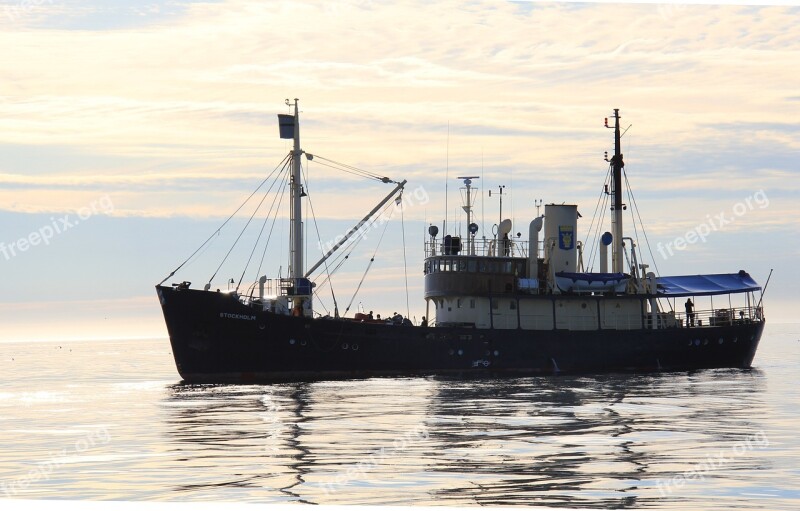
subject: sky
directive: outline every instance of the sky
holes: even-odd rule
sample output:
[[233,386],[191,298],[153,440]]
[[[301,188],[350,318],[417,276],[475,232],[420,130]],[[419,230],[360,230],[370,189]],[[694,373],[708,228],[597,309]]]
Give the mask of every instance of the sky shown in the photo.
[[[151,1],[0,0],[0,208],[0,341],[166,337],[154,287],[212,234],[289,152],[290,141],[279,139],[276,114],[289,112],[285,98],[300,98],[303,150],[409,183],[402,218],[393,217],[382,240],[375,229],[332,280],[341,311],[349,302],[375,312],[425,314],[422,293],[423,242],[428,224],[463,226],[457,175],[481,176],[477,209],[483,234],[497,221],[499,202],[484,192],[505,185],[504,214],[523,235],[536,212],[535,201],[577,204],[583,217],[578,237],[584,240],[608,169],[602,153],[613,150],[613,133],[602,126],[615,107],[621,110],[626,170],[651,249],[640,251],[665,275],[747,271],[762,284],[775,269],[764,300],[768,321],[795,322],[800,278],[795,268],[800,252],[800,6],[469,1],[459,2]],[[308,188],[323,245],[358,221],[391,188],[333,171],[313,161],[307,164]],[[239,215],[207,250],[172,279],[200,287],[213,274],[248,215]],[[270,278],[286,272],[286,220],[279,220],[264,271]],[[250,249],[236,249],[211,285],[224,289],[229,278],[239,278]],[[320,256],[316,229],[309,229],[308,261]],[[352,298],[374,252],[375,260],[358,295]],[[332,307],[327,287],[319,307]]]

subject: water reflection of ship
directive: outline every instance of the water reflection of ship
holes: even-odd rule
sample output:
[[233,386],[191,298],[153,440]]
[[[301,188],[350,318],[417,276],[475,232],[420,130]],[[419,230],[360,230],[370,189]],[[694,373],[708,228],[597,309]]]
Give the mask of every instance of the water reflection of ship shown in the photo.
[[[572,507],[628,507],[644,505],[662,497],[654,485],[656,480],[666,480],[710,454],[709,446],[733,444],[758,428],[765,382],[761,373],[719,370],[668,376],[613,377],[455,381],[428,379],[303,383],[280,386],[172,386],[166,403],[168,431],[175,441],[183,463],[216,468],[200,471],[199,477],[174,489],[189,497],[194,493],[234,491],[240,500],[334,504],[423,504],[540,505]],[[363,472],[343,476],[382,449],[386,452],[379,465]],[[418,423],[424,425],[428,434],[393,448]],[[749,469],[759,469],[760,459],[744,458],[735,462]],[[273,436],[275,423],[281,432]],[[274,440],[275,450],[266,449]]]
[[299,384],[292,387],[193,385],[176,384],[169,387],[165,407],[168,411],[166,422],[170,434],[180,455],[177,462],[199,465],[199,477],[176,486],[173,491],[187,496],[208,491],[224,492],[225,487],[258,494],[271,491],[276,501],[289,500],[309,504],[293,489],[304,484],[304,474],[310,470],[305,460],[309,452],[299,441],[301,424],[306,420],[303,408],[307,402],[308,384]]
[[[455,456],[439,455],[428,471],[464,475],[452,479],[467,483],[437,492],[436,501],[474,502],[483,505],[544,505],[552,507],[639,507],[663,498],[654,481],[667,481],[677,474],[674,467],[684,465],[688,471],[710,454],[709,445],[731,446],[760,429],[757,419],[765,407],[762,396],[767,384],[759,371],[722,370],[666,376],[559,378],[528,378],[509,381],[505,384],[441,386],[432,407],[437,410],[441,427],[432,427],[432,436]],[[740,464],[759,464],[760,460],[735,460]],[[707,387],[714,385],[715,397],[710,401]],[[764,467],[748,466],[752,470]]]

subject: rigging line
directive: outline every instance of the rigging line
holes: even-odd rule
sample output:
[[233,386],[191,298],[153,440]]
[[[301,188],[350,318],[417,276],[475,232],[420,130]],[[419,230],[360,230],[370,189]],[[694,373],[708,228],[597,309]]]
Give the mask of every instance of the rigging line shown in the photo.
[[602,226],[605,220],[605,217],[609,210],[610,195],[604,195],[600,208],[600,218],[592,243],[590,257],[590,267],[593,267],[595,260],[598,256],[598,251],[600,248]]
[[595,235],[592,246],[593,253],[590,256],[592,268],[596,257],[598,259],[597,251],[600,247],[602,235],[602,229],[601,227],[604,223],[606,214],[609,214],[611,197],[610,195],[606,195],[601,206],[600,219]]
[[[630,185],[627,179],[627,176],[623,168],[623,174],[625,181],[626,187],[626,191],[629,203],[631,204],[631,222],[633,226],[635,239],[637,245],[641,246],[638,235],[638,230],[635,216],[633,214],[633,208],[632,199],[630,193]],[[644,274],[643,276],[642,276],[644,281]]]
[[404,222],[404,211],[402,199],[402,190],[399,197],[400,202],[401,222],[402,230],[403,252],[404,267],[405,285],[407,307],[407,311],[406,318],[410,317],[410,304],[409,300],[408,277],[407,263],[406,248],[406,242]]
[[[608,176],[610,172],[610,165],[609,169],[606,174],[604,181],[603,187],[597,201],[595,209],[592,216],[592,220],[589,227],[587,231],[587,238],[591,238],[592,232],[593,227],[597,216],[598,209],[605,193],[605,185],[608,179]],[[594,250],[594,240],[591,248],[590,254],[592,254]],[[598,232],[601,224],[598,221]],[[591,264],[591,258],[590,261]]]
[[[589,227],[587,231],[587,243],[589,240],[593,240],[593,230],[595,222],[597,218],[597,214],[601,204],[605,190],[602,188],[596,203],[595,209],[592,215],[592,219]],[[593,245],[590,245],[590,263],[591,261],[591,254],[594,249]],[[605,179],[604,181],[604,185],[605,187]]]
[[[394,191],[392,195],[388,196],[386,200],[387,202],[382,206],[383,210],[377,211],[365,222],[348,231],[356,235],[346,240],[339,248],[344,247],[349,250],[354,239],[360,242],[362,237],[366,238],[367,232],[371,229],[376,228],[375,224],[379,221],[383,223],[391,219],[391,213],[387,219],[386,216],[386,212],[392,205],[387,201],[398,191]],[[334,261],[341,257],[341,250],[337,255],[333,257]]]
[[[273,199],[269,210],[265,216],[257,238],[240,278],[236,288],[236,293],[240,287],[250,263],[257,248],[260,240],[263,235],[264,230],[272,215],[273,210],[275,208],[275,204],[279,197],[282,198],[283,194],[276,193]],[[271,193],[271,192],[278,180],[276,179],[267,191],[265,196]],[[269,239],[266,240],[265,251],[269,244]],[[256,277],[256,282],[258,279],[258,274]],[[288,176],[288,172],[284,175]],[[281,179],[281,183],[285,180]],[[276,210],[275,210],[277,215],[277,208]]]
[[[303,176],[308,195],[308,201],[312,215],[312,217],[317,235],[320,248],[323,253],[322,246],[322,241],[317,220],[315,214],[312,201],[311,200],[311,195],[309,191],[308,181],[304,169]],[[330,288],[335,310],[338,310],[338,306],[333,287],[333,283],[331,282]],[[327,278],[330,281],[330,273],[327,259],[324,262]],[[325,312],[328,312],[327,307]]]
[[257,213],[260,209],[266,199],[267,195],[265,194],[259,202],[257,206],[242,229],[231,247],[228,251],[218,267],[214,273],[211,277],[208,282],[210,284],[216,276],[219,271],[226,261],[241,238],[251,222]]
[[374,262],[375,258],[374,259],[374,255],[370,260],[360,281],[354,293],[343,314],[344,317],[346,317],[365,279]]
[[322,299],[316,289],[314,289],[313,292],[315,296],[316,296],[318,300],[317,302],[325,311],[327,315],[330,315],[330,312],[327,307],[326,308]]
[[321,156],[315,154],[314,157],[318,158],[336,165],[353,170],[353,171],[360,172],[364,174],[369,175],[376,177],[384,177],[373,172],[369,171],[347,164],[343,163]]
[[[606,206],[608,201],[607,186],[610,179],[611,167],[609,166],[595,210],[592,216],[592,219],[587,236],[591,238],[591,241],[589,255],[589,266],[593,268],[593,266],[595,255],[595,251],[598,247],[598,241],[601,235],[602,226],[606,211]],[[598,210],[600,213],[596,227],[596,231],[593,230],[595,226],[595,221],[598,217]]]
[[286,184],[288,184],[289,177],[289,173],[286,173],[283,181],[284,185],[281,188],[280,198],[274,215],[272,218],[272,222],[270,230],[264,249],[260,263],[258,269],[256,273],[256,280],[258,280],[261,270],[272,235],[273,234],[275,225],[278,217],[278,213],[282,204],[283,199],[286,195],[287,188]]
[[[382,217],[390,206],[388,203],[381,212],[381,214],[374,217],[367,223],[363,229],[359,231],[357,235],[349,240],[341,252],[340,252],[333,258],[333,262],[338,262],[330,274],[330,276],[334,275],[349,257],[360,242],[366,238],[367,231]],[[324,280],[319,286],[324,286],[329,280],[330,277]]]
[[374,177],[375,176],[366,175],[343,168],[342,168],[322,162],[318,162],[318,164],[335,170],[353,175],[364,178],[377,180],[382,182],[382,178]]
[[643,235],[644,235],[650,256],[657,275],[660,275],[660,271],[658,268],[656,260],[652,252],[650,243],[645,230],[644,225],[642,221],[640,211],[627,178],[627,176],[625,173],[625,179],[628,184],[629,193],[633,204],[636,210],[637,216],[639,217],[639,221],[642,226]]
[[247,198],[211,235],[208,239],[174,270],[164,279],[158,284],[161,285],[174,275],[216,236],[218,235],[225,226],[261,188],[272,176],[279,168],[285,168],[285,167],[290,157],[290,153],[281,161]]
[[382,233],[374,252],[366,269],[344,313],[345,317],[352,305],[368,273],[371,268],[378,250],[384,237],[389,224],[388,220],[385,225]]
[[320,163],[331,168],[360,175],[366,177],[382,181],[387,178],[378,174],[368,171],[346,164],[335,161],[318,155],[314,155],[314,159],[319,159],[328,162],[333,165],[331,165]]

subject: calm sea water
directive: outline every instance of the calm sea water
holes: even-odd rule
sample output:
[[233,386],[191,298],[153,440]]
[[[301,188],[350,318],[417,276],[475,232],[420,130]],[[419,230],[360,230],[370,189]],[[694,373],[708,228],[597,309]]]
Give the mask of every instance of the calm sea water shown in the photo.
[[0,486],[0,498],[39,499],[131,500],[404,505],[519,505],[553,507],[684,509],[799,509],[800,500],[800,399],[798,395],[800,325],[768,325],[752,371],[711,370],[688,373],[521,378],[508,380],[449,381],[432,378],[403,378],[268,385],[181,385],[166,341],[0,344]]

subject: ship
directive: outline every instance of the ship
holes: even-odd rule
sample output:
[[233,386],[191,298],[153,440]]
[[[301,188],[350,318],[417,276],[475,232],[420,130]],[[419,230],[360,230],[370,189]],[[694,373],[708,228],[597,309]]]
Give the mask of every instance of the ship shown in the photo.
[[248,286],[237,285],[232,289],[213,289],[211,280],[200,289],[185,281],[166,283],[184,267],[186,260],[156,286],[177,370],[185,382],[230,382],[295,381],[389,376],[494,377],[622,372],[685,371],[712,368],[750,368],[764,328],[763,288],[745,271],[699,275],[659,276],[643,263],[636,237],[627,236],[623,228],[625,172],[622,152],[619,108],[605,120],[605,127],[614,130],[614,147],[602,193],[610,211],[610,231],[595,230],[598,271],[586,271],[587,242],[579,241],[577,204],[549,203],[529,222],[526,241],[501,214],[490,236],[478,236],[480,227],[474,220],[475,176],[462,177],[468,228],[439,233],[438,225],[429,225],[423,251],[425,317],[418,324],[396,317],[380,320],[364,312],[323,314],[315,310],[316,289],[327,273],[323,271],[332,255],[360,234],[359,228],[394,199],[399,204],[407,182],[374,175],[377,180],[394,187],[374,209],[309,268],[305,267],[303,204],[306,193],[301,162],[315,157],[301,148],[299,108],[297,100],[286,102],[290,113],[278,115],[280,137],[294,141],[281,166],[289,196],[289,262],[286,275],[260,276]]

